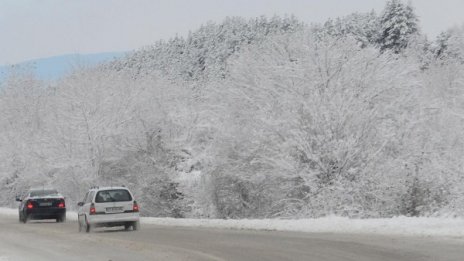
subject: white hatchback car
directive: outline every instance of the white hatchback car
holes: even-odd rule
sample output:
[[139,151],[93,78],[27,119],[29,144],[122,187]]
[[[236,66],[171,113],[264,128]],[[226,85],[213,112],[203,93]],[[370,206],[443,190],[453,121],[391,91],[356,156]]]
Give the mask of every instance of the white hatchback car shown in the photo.
[[127,187],[92,187],[86,194],[83,201],[78,203],[78,217],[79,231],[85,230],[87,232],[96,227],[105,227],[124,226],[127,231],[132,227],[133,230],[138,230],[140,226],[139,207],[132,194]]

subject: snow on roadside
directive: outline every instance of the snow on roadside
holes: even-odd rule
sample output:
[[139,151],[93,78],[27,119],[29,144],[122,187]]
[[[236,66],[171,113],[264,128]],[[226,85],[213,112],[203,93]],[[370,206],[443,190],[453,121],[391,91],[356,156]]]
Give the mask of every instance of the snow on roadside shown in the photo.
[[352,219],[340,217],[325,217],[327,218],[309,219],[300,219],[296,220],[284,219],[223,220],[221,219],[184,219],[162,218],[142,218],[142,223],[164,226],[192,227],[213,228],[239,229],[254,230],[266,230],[321,233],[362,234],[395,235],[457,237],[464,238],[464,219],[458,218],[422,218],[401,217],[378,219]]
[[[352,219],[340,217],[329,217],[314,219],[300,219],[296,220],[286,219],[254,219],[230,220],[218,219],[185,219],[165,218],[143,217],[140,223],[163,226],[186,227],[213,228],[248,230],[263,230],[326,233],[353,234],[403,235],[406,236],[432,236],[464,238],[464,218],[455,218],[399,217],[380,219]],[[0,215],[17,217],[18,213],[16,209],[4,208],[0,208]],[[77,212],[67,211],[67,220],[77,220]]]
[[18,215],[18,211],[17,209],[5,208],[0,208],[0,215],[7,216],[13,216],[17,217]]

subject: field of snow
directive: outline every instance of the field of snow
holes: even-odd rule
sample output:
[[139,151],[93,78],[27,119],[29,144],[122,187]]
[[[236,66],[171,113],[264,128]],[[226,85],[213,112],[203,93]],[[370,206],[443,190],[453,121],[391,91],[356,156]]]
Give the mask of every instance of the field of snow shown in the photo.
[[[453,218],[399,217],[379,219],[352,219],[340,217],[329,217],[314,219],[300,219],[296,220],[286,219],[244,219],[240,220],[208,219],[185,219],[165,218],[143,217],[140,223],[164,226],[187,227],[213,228],[247,230],[262,230],[285,231],[319,233],[360,234],[394,235],[411,236],[422,236],[427,237],[436,236],[443,237],[464,238],[464,218]],[[17,210],[8,208],[0,208],[0,215],[7,216],[17,216]],[[74,212],[67,211],[67,220],[76,220],[78,215]]]

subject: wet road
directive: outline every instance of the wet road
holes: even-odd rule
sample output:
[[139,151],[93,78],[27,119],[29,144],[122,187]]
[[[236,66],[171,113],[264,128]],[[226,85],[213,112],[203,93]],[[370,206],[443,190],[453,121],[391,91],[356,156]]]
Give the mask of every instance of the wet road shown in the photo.
[[340,260],[367,261],[385,260],[406,261],[433,260],[460,261],[464,260],[464,241],[455,239],[354,235],[319,234],[286,232],[229,230],[165,227],[143,224],[140,231],[126,231],[114,229],[109,230],[99,229],[89,234],[77,232],[77,224],[74,220],[62,223],[32,221],[21,225],[15,217],[7,216],[0,216],[0,261],[13,260],[17,261],[42,260],[99,260],[104,261],[168,260],[172,261],[181,260],[271,260],[275,261],[294,260],[336,261]]

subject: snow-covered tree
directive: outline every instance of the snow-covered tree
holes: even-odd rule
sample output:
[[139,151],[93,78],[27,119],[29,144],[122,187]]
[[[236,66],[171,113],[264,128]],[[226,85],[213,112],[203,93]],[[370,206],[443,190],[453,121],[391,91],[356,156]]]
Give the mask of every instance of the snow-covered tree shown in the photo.
[[361,47],[366,47],[370,45],[374,45],[378,38],[378,33],[379,29],[378,18],[374,11],[367,13],[354,13],[344,17],[339,17],[334,20],[330,19],[321,26],[314,26],[314,28],[316,35],[321,35],[318,37],[324,37],[324,35],[329,35],[333,37],[350,37],[355,39]]
[[390,50],[395,53],[400,53],[408,44],[411,37],[419,32],[418,19],[414,12],[413,8],[410,4],[406,5],[400,0],[389,0],[386,4],[386,6],[379,20],[380,26],[380,31],[377,42],[381,51]]
[[442,62],[455,61],[460,62],[464,62],[464,26],[459,27],[455,27],[443,32],[437,36],[435,44],[435,48],[434,53],[436,58],[442,60]]
[[256,41],[260,41],[271,35],[295,31],[302,27],[302,23],[292,16],[282,18],[275,16],[270,19],[263,17],[247,20],[240,17],[228,17],[221,23],[208,22],[197,30],[189,33],[188,37],[184,38],[180,37],[176,37],[168,41],[161,41],[152,46],[144,48],[129,55],[120,61],[116,61],[108,67],[118,70],[131,68],[137,74],[149,74],[153,71],[160,71],[166,74],[166,76],[172,80],[181,80],[206,82],[211,78],[224,78],[227,73],[226,63],[228,58],[240,50],[243,46]]
[[48,100],[45,87],[42,82],[38,81],[27,69],[18,68],[18,70],[14,69],[8,76],[0,90],[0,109],[2,113],[0,117],[0,189],[6,193],[0,200],[5,200],[3,203],[7,202],[8,197],[13,198],[15,194],[19,193],[22,188],[37,184],[37,176],[43,171],[47,161],[45,157],[46,149],[44,149],[44,154],[40,152],[42,147],[47,144],[46,133],[46,107]]
[[[307,31],[273,38],[269,41],[254,45],[245,51],[230,64],[231,75],[226,85],[212,87],[225,104],[221,115],[226,144],[218,144],[217,164],[210,174],[219,181],[216,183],[219,208],[229,214],[247,216],[249,212],[262,215],[283,214],[282,209],[287,207],[288,213],[316,216],[332,213],[354,215],[368,215],[368,210],[374,213],[384,206],[379,202],[377,206],[368,197],[376,194],[375,189],[385,191],[383,179],[399,179],[401,167],[383,169],[384,164],[392,163],[397,156],[388,148],[396,146],[405,128],[399,126],[409,124],[407,119],[415,112],[411,109],[414,99],[410,92],[416,68],[387,55],[379,56],[374,48],[361,48],[356,41],[348,38],[327,37],[322,41]],[[383,199],[394,201],[398,207],[399,198],[392,192]],[[380,169],[384,171],[382,176],[376,176]],[[389,213],[397,211],[393,205]],[[229,206],[223,202],[236,202]]]

